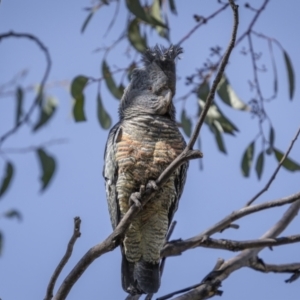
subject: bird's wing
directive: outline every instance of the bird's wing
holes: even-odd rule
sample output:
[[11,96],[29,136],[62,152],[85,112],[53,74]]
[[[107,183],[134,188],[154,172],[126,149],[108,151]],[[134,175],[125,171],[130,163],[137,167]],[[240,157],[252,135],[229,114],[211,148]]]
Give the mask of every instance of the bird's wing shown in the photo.
[[116,185],[118,173],[118,166],[116,160],[116,140],[121,130],[121,126],[118,122],[110,131],[106,145],[105,149],[103,175],[105,179],[106,196],[110,215],[111,222],[114,230],[120,220],[120,211],[117,196]]
[[189,164],[187,161],[186,163],[182,164],[177,170],[175,174],[175,178],[174,183],[176,191],[175,199],[174,200],[169,210],[168,219],[169,217],[169,226],[170,226],[174,215],[178,208],[179,201],[181,197],[184,187],[186,180],[187,172]]

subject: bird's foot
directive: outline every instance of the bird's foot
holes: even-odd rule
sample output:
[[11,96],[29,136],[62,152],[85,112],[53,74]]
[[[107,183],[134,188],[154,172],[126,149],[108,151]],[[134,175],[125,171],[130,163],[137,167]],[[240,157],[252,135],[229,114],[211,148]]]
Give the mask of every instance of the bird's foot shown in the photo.
[[150,188],[156,191],[158,190],[158,186],[156,184],[155,180],[149,180],[146,186],[146,188]]
[[139,192],[134,192],[136,193],[132,193],[129,199],[129,203],[130,207],[132,205],[136,205],[140,210],[141,206],[141,193]]

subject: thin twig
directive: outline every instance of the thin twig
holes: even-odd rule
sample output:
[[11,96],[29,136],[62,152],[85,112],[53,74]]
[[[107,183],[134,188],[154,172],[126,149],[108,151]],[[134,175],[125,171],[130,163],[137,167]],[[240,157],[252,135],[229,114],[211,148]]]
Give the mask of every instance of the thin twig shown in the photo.
[[45,297],[44,300],[51,300],[53,296],[53,290],[58,277],[71,256],[72,254],[74,245],[77,240],[80,236],[81,235],[80,231],[80,227],[81,221],[80,217],[75,217],[74,220],[74,227],[73,234],[68,244],[66,252],[54,272],[51,278],[47,288],[47,292]]
[[229,5],[228,3],[224,5],[219,9],[215,12],[209,16],[205,18],[203,16],[200,20],[199,23],[190,30],[177,44],[180,45],[186,40],[200,27],[205,24],[211,19],[213,18],[228,7]]
[[42,98],[43,91],[45,84],[50,72],[51,66],[51,58],[48,50],[45,46],[38,38],[33,35],[25,33],[16,33],[12,31],[0,35],[0,43],[3,39],[12,37],[17,38],[25,38],[34,41],[44,53],[46,58],[46,62],[47,64],[46,69],[41,81],[39,88],[38,93],[35,98],[28,111],[24,116],[20,118],[20,120],[16,123],[14,127],[7,132],[1,137],[0,138],[0,145],[11,135],[15,133],[21,126],[22,125],[28,121],[35,108],[39,103]]
[[249,25],[247,30],[237,39],[236,44],[236,45],[240,43],[248,34],[249,36],[250,31],[251,31],[263,10],[265,9],[269,1],[270,0],[265,0],[261,7],[258,9],[255,15]]
[[68,141],[66,138],[62,138],[60,139],[56,139],[50,140],[39,145],[35,146],[31,146],[19,148],[8,148],[0,149],[0,153],[11,154],[24,154],[30,152],[36,151],[38,149],[42,147],[49,147],[55,145],[63,144],[67,142]]
[[299,127],[287,150],[277,166],[274,172],[269,180],[263,189],[260,191],[252,198],[246,203],[246,207],[250,205],[266,191],[267,191],[274,180],[275,180],[276,176],[285,160],[288,156],[292,148],[300,133],[300,127]]

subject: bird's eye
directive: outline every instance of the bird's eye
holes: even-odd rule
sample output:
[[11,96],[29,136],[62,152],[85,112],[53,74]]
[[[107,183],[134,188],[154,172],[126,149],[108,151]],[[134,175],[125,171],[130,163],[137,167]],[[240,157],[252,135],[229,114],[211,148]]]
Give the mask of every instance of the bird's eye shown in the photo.
[[151,85],[149,88],[148,86],[148,90],[150,90],[151,92],[152,88]]

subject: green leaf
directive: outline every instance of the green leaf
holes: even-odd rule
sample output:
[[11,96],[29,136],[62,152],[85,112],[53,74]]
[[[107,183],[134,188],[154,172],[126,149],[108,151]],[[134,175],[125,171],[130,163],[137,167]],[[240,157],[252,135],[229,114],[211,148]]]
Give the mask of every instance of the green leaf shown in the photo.
[[75,103],[73,109],[73,114],[76,122],[86,121],[86,119],[84,111],[84,96],[83,91],[88,81],[88,78],[84,76],[81,75],[74,78],[71,84],[71,93],[75,101]]
[[101,97],[99,93],[97,96],[97,112],[98,120],[102,128],[107,129],[109,129],[111,125],[111,118],[109,114],[106,111],[102,103]]
[[286,64],[286,68],[288,76],[289,90],[289,95],[291,101],[294,95],[295,83],[295,79],[293,67],[290,59],[289,56],[286,51],[283,51],[285,63]]
[[83,24],[81,29],[81,33],[85,33],[84,32],[87,26],[95,12],[93,9],[88,15]]
[[244,153],[242,158],[241,167],[243,176],[248,177],[249,177],[250,171],[250,169],[252,164],[254,153],[254,151],[255,145],[254,140],[247,148]]
[[128,39],[133,47],[138,51],[142,53],[147,49],[147,43],[145,38],[141,36],[139,25],[139,23],[137,19],[133,19],[129,24],[128,29]]
[[102,65],[102,71],[103,77],[106,83],[107,87],[113,96],[117,99],[121,99],[123,94],[123,88],[122,86],[118,87],[117,86],[113,78],[108,65],[107,64],[105,60],[103,60]]
[[191,121],[186,115],[185,109],[182,110],[181,118],[181,122],[184,133],[189,137],[191,136],[191,131],[192,123]]
[[270,155],[271,153],[272,155],[274,144],[275,136],[275,132],[273,127],[271,125],[269,135],[269,147],[266,151],[266,154]]
[[9,218],[15,218],[19,221],[22,221],[22,216],[20,212],[14,209],[12,209],[4,213],[4,217]]
[[[282,166],[288,170],[293,172],[296,171],[300,171],[300,165],[291,159],[290,159],[287,157],[284,161],[282,165]],[[277,149],[274,148],[275,157],[279,163],[284,155],[282,152]]]
[[0,189],[0,197],[4,196],[3,195],[7,190],[11,183],[11,181],[13,177],[14,172],[14,168],[11,162],[8,161],[6,162],[5,173],[1,182]]
[[0,232],[0,256],[2,254],[3,244],[3,235],[1,231]]
[[210,89],[209,85],[207,81],[205,81],[201,83],[198,88],[197,94],[199,99],[204,100],[202,101],[206,102],[207,97],[209,93]]
[[42,106],[40,106],[40,114],[39,119],[33,128],[33,131],[36,131],[48,122],[53,116],[56,110],[57,102],[57,101],[55,98],[51,97],[47,97],[43,102]]
[[214,122],[210,128],[214,134],[219,150],[225,154],[227,154],[227,153],[224,141],[222,136],[222,132],[223,132],[222,128],[219,122],[218,121],[214,121]]
[[235,92],[230,85],[228,80],[224,74],[218,86],[217,91],[218,94],[221,100],[225,103],[233,108],[240,110],[249,110],[249,107],[243,102],[239,99]]
[[169,4],[171,12],[176,15],[177,15],[177,12],[175,4],[175,0],[169,0]]
[[261,152],[258,157],[256,163],[256,167],[255,167],[258,178],[260,180],[262,173],[264,165],[264,151],[261,151]]
[[40,179],[42,184],[41,191],[44,191],[49,184],[51,180],[53,177],[56,167],[56,163],[54,158],[45,152],[45,150],[41,148],[39,148],[38,150],[37,148],[37,153],[39,160],[41,168],[42,176],[41,174]]
[[[237,127],[224,115],[218,106],[214,103],[210,106],[204,122],[210,125],[214,123],[214,121],[218,121],[222,128],[223,132],[231,135],[235,135],[236,134],[234,133],[239,131]],[[200,111],[202,110],[205,104],[205,102],[201,99],[199,99]]]
[[16,119],[15,123],[18,124],[23,114],[23,91],[19,86],[16,91],[16,99],[17,103],[16,110]]
[[139,0],[126,0],[127,7],[131,13],[132,13],[138,18],[151,25],[157,26],[161,26],[166,28],[167,26],[160,21],[155,18],[149,14],[147,14],[145,10],[141,5]]
[[[163,19],[161,15],[161,1],[159,0],[154,0],[152,5],[151,8],[151,15],[156,19],[163,23]],[[167,28],[160,26],[155,26],[155,28],[157,32],[160,36],[169,40],[169,31]]]

